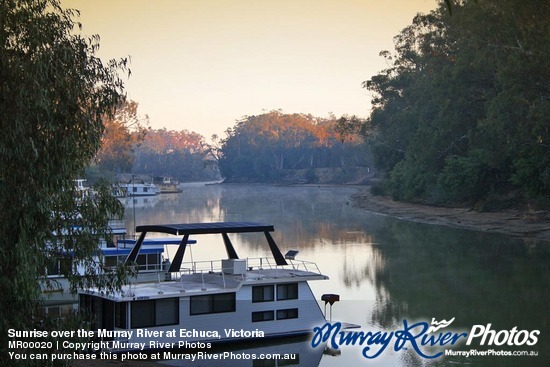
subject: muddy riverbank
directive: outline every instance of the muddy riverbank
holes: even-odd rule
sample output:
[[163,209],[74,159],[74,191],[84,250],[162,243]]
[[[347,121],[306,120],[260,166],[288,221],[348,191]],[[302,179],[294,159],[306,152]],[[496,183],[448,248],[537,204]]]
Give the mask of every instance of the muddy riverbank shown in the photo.
[[471,208],[457,208],[439,207],[395,201],[386,196],[372,196],[369,187],[364,187],[351,197],[351,205],[370,212],[416,222],[489,232],[501,233],[517,237],[550,241],[550,222],[547,217],[549,213],[514,210],[509,210],[497,212],[479,212]]

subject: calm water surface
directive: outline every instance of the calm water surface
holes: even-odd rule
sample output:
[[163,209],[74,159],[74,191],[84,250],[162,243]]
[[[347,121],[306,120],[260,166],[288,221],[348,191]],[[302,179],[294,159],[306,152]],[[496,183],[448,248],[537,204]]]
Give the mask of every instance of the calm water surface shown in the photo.
[[[362,356],[362,347],[344,346],[340,356],[323,355],[320,349],[311,350],[307,341],[295,341],[284,345],[262,346],[273,352],[289,353],[298,350],[301,358],[293,364],[268,364],[274,365],[327,366],[546,366],[550,365],[549,311],[550,297],[550,244],[541,242],[518,240],[503,236],[400,221],[354,208],[349,205],[349,197],[355,192],[355,188],[209,185],[184,185],[184,193],[162,195],[151,198],[130,199],[125,203],[127,229],[142,224],[157,224],[214,221],[254,221],[275,224],[274,237],[283,253],[291,249],[299,250],[298,259],[313,260],[330,280],[309,282],[318,299],[323,293],[338,293],[342,300],[333,306],[332,319],[359,324],[366,331],[390,332],[403,329],[403,319],[409,322],[456,319],[448,330],[455,332],[470,332],[473,325],[491,325],[492,330],[540,330],[537,345],[517,348],[510,346],[480,346],[478,338],[474,346],[456,345],[448,349],[462,350],[479,349],[539,351],[538,357],[443,357],[430,360],[422,358],[410,348],[394,352],[393,343],[377,358],[369,360]],[[184,261],[225,258],[223,246],[209,246],[217,240],[201,237],[200,242],[192,246]],[[270,256],[269,251],[262,241],[248,242],[234,238],[235,247],[241,257]],[[227,361],[227,365],[260,366],[249,361]],[[197,366],[197,362],[167,361],[170,365]],[[441,350],[422,348],[429,355]],[[175,254],[175,248],[169,248],[169,255]]]

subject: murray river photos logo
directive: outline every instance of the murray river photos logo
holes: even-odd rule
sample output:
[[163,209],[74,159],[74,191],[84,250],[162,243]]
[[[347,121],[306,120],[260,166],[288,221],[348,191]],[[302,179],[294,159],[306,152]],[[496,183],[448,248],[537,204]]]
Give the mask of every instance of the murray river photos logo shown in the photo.
[[[424,321],[413,323],[403,320],[402,329],[390,331],[361,331],[345,330],[340,322],[332,323],[327,323],[320,327],[314,327],[311,346],[316,347],[326,343],[329,348],[338,349],[342,346],[351,345],[357,345],[362,347],[362,356],[368,359],[373,359],[379,356],[387,349],[392,349],[397,352],[403,349],[412,350],[422,357],[428,359],[438,358],[450,354],[446,352],[450,347],[461,344],[472,347],[483,346],[534,346],[538,342],[539,330],[518,330],[517,326],[509,330],[493,330],[492,324],[480,325],[473,325],[469,332],[458,332],[446,330],[455,319],[437,321],[433,318],[431,324]],[[478,352],[474,355],[482,355],[483,352]]]

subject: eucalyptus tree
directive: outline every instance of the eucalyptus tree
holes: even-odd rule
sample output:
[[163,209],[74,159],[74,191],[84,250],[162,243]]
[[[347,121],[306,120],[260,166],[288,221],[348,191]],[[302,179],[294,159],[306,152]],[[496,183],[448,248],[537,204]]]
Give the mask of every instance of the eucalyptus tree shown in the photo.
[[[7,329],[30,330],[44,328],[46,323],[36,310],[40,303],[40,282],[48,265],[60,260],[70,260],[72,264],[79,263],[87,269],[85,277],[77,277],[73,266],[65,267],[64,273],[73,281],[73,287],[96,285],[106,287],[118,287],[124,279],[124,271],[104,276],[92,265],[92,255],[97,246],[99,236],[108,236],[107,220],[110,216],[121,214],[121,205],[112,199],[105,188],[100,189],[97,197],[76,200],[73,180],[80,175],[98,150],[103,130],[102,117],[110,113],[120,100],[123,92],[123,81],[119,74],[128,71],[126,59],[104,63],[96,55],[99,45],[99,36],[86,38],[79,34],[81,27],[76,20],[78,11],[63,9],[57,0],[1,0],[0,5],[0,119],[1,123],[0,146],[0,282],[0,323],[2,346],[2,359],[7,358]],[[62,233],[63,241],[55,236]]]
[[103,119],[104,131],[101,141],[101,146],[94,159],[95,164],[104,174],[113,173],[130,173],[135,159],[135,150],[143,141],[148,132],[149,119],[147,115],[142,118],[138,115],[138,103],[131,100],[124,100],[116,106],[115,113],[111,116],[107,116]]
[[373,112],[364,127],[364,133],[368,136],[377,166],[387,172],[387,187],[396,198],[408,200],[422,200],[434,203],[454,201],[485,204],[492,201],[496,204],[502,199],[520,197],[547,205],[550,192],[550,160],[548,110],[550,104],[549,25],[550,5],[535,0],[488,2],[468,0],[454,3],[452,16],[444,4],[431,13],[417,15],[411,24],[395,37],[395,53],[383,52],[391,66],[363,84],[374,93]]

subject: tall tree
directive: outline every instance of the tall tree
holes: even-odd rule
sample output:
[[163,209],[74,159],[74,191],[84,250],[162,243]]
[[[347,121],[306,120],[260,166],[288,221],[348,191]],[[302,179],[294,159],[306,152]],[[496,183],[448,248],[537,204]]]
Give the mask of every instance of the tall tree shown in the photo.
[[[0,321],[1,359],[7,358],[7,329],[30,330],[44,328],[35,310],[40,298],[38,282],[48,264],[69,252],[54,251],[58,243],[54,231],[63,229],[71,217],[79,218],[79,229],[68,236],[73,261],[87,264],[97,246],[97,235],[106,232],[107,218],[121,209],[103,190],[98,200],[77,201],[74,196],[73,181],[89,163],[98,149],[103,129],[102,117],[110,113],[120,100],[123,84],[118,72],[126,70],[126,60],[112,61],[105,65],[94,55],[99,46],[98,37],[85,38],[75,32],[77,11],[63,10],[57,0],[2,0],[0,4],[0,117],[2,132],[0,139],[0,234]],[[97,283],[98,278],[91,276],[88,285]]]
[[149,121],[148,115],[141,119],[138,114],[138,103],[130,100],[123,100],[117,106],[114,114],[106,115],[103,120],[104,130],[101,141],[101,147],[95,157],[95,162],[101,170],[116,173],[126,173],[131,171],[135,158],[135,149],[144,139],[147,132]]
[[147,135],[136,151],[136,160],[133,168],[133,172],[138,173],[146,173],[155,176],[170,176],[180,180],[190,181],[209,180],[218,178],[217,166],[216,162],[210,162],[214,159],[211,155],[202,135],[185,130],[177,131],[162,129],[148,131]]
[[411,24],[395,37],[396,53],[383,52],[391,66],[366,82],[364,86],[374,92],[373,111],[364,130],[371,143],[377,166],[387,172],[387,186],[394,197],[407,200],[423,200],[435,203],[452,202],[484,202],[491,198],[522,197],[548,203],[550,189],[550,160],[548,111],[550,107],[550,48],[549,4],[531,0],[519,3],[512,0],[481,2],[471,0],[454,3],[452,16],[445,5],[429,14],[416,16]]

